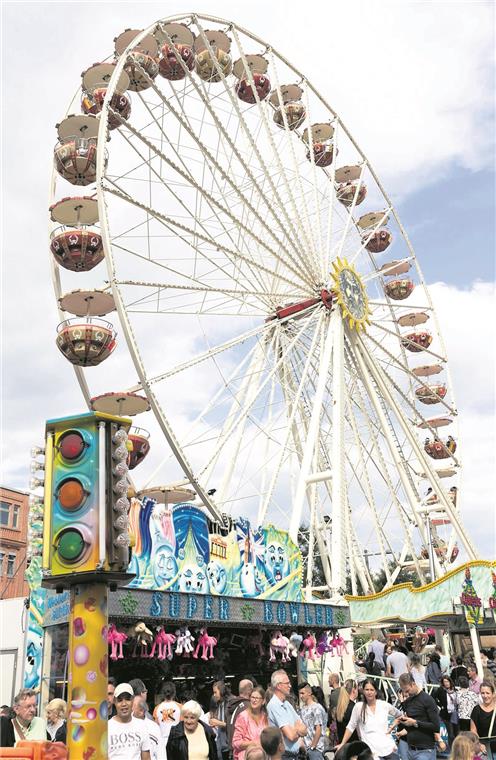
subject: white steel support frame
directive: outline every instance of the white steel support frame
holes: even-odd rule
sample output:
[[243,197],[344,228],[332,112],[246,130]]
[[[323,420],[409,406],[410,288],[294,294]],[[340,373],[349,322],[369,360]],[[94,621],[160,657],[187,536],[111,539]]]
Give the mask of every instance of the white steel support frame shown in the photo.
[[[277,459],[273,466],[273,474],[265,496],[261,504],[258,515],[258,519],[259,525],[263,523],[275,487],[280,470],[284,460],[285,451],[292,435],[296,451],[298,451],[299,436],[295,438],[297,434],[296,425],[296,416],[300,408],[300,401],[311,363],[312,354],[317,344],[324,317],[321,315],[318,319],[311,345],[303,370],[300,382],[296,391],[291,387],[291,396],[286,395],[288,412],[291,409],[287,422],[286,436]],[[281,383],[285,384],[284,378]]]
[[290,521],[289,532],[292,539],[296,542],[303,510],[303,504],[306,497],[307,483],[314,457],[314,452],[317,445],[321,413],[333,348],[335,324],[336,320],[342,321],[340,315],[337,311],[332,311],[321,355],[319,373],[310,421],[304,447],[295,497]]
[[[305,378],[308,377],[316,346],[324,343],[328,321],[324,312],[320,318],[319,328],[315,332],[305,364],[302,377],[297,391],[294,384],[294,379],[288,366],[283,367],[281,373],[281,385],[286,401],[287,408],[292,410],[289,422],[289,427],[293,440],[294,448],[301,468],[304,449],[296,421],[296,412],[300,410],[303,436],[308,437],[309,421],[304,412],[301,402],[301,395]],[[330,557],[330,544],[325,530],[316,523],[314,534],[320,557],[325,578],[329,588],[332,588],[332,569]],[[264,504],[264,511],[259,512],[259,523],[263,522],[268,504],[268,498]],[[313,482],[312,475],[307,478],[307,486]],[[279,466],[283,462],[281,454]],[[309,492],[307,487],[307,499]]]
[[317,488],[315,484],[311,484],[308,489],[309,493],[310,511],[308,546],[307,565],[306,591],[305,593],[307,603],[312,601],[312,583],[314,564],[315,538],[316,530],[316,514]]
[[383,533],[379,523],[379,517],[370,482],[364,460],[363,452],[359,444],[359,435],[356,420],[351,407],[350,399],[347,394],[346,403],[347,413],[357,446],[358,455],[362,473],[361,477],[364,482],[366,497],[374,518],[376,526],[376,531],[378,538],[382,561],[385,572],[388,585],[391,585],[391,575],[385,549]]
[[[333,477],[331,482],[332,504],[332,539],[333,589],[334,593],[343,593],[346,585],[346,550],[348,514],[348,500],[346,487],[345,466],[344,428],[345,410],[344,359],[344,325],[341,313],[337,308],[331,315],[331,323],[333,330],[332,372],[332,425],[331,456]],[[350,569],[353,561],[350,551]],[[352,576],[355,571],[353,565]]]

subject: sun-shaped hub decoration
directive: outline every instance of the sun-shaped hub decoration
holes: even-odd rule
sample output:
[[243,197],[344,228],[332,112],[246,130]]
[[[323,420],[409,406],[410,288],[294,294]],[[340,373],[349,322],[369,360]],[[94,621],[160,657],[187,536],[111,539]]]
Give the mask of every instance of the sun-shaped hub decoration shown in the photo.
[[337,300],[341,308],[343,318],[348,320],[350,328],[358,331],[366,329],[366,325],[370,323],[369,317],[370,313],[367,294],[361,278],[352,265],[348,263],[346,259],[337,258],[333,265],[333,269],[332,276],[334,281],[333,290],[337,295]]

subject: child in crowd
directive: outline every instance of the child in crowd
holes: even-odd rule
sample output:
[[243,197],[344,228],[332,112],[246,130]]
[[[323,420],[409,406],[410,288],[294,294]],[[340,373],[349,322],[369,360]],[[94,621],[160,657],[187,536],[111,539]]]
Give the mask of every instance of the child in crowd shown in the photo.
[[266,760],[266,754],[261,746],[254,745],[250,745],[245,752],[245,760]]
[[453,741],[449,760],[480,760],[479,749],[479,739],[475,733],[470,731],[463,731],[458,734]]
[[270,726],[263,729],[260,735],[260,743],[267,756],[272,760],[281,760],[285,748],[284,745],[282,733],[280,729],[274,726]]

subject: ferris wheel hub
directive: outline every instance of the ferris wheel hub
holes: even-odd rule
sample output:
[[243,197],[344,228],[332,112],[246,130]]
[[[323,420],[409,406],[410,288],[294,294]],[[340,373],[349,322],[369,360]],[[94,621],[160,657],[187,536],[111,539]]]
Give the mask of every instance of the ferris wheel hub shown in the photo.
[[348,320],[349,327],[357,331],[364,330],[367,324],[369,324],[370,310],[366,289],[362,279],[352,264],[349,264],[346,259],[337,258],[333,265],[332,277],[334,282],[334,287],[338,304],[340,305],[343,319]]

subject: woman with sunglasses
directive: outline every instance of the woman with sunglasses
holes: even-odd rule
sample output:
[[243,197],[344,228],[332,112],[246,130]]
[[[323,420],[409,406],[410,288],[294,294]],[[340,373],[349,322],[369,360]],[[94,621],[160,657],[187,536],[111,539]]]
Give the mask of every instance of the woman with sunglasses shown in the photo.
[[268,726],[268,719],[265,704],[265,691],[261,686],[255,686],[250,696],[247,708],[238,714],[235,721],[232,743],[234,760],[244,760],[246,750],[252,743],[259,743],[259,738],[262,730]]

